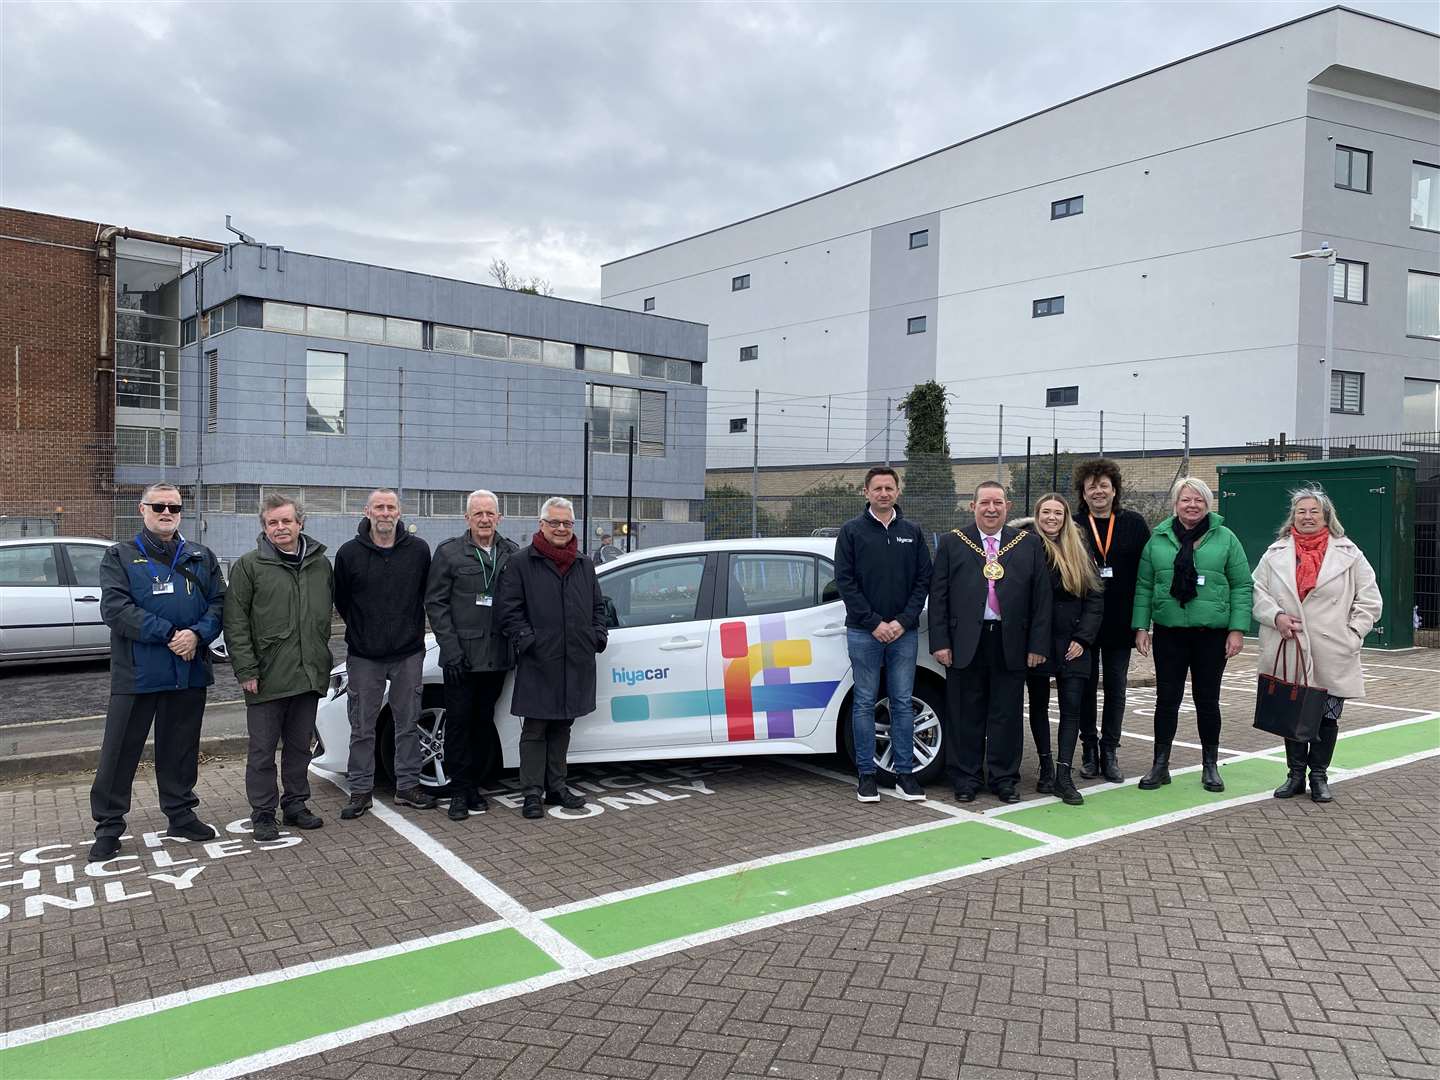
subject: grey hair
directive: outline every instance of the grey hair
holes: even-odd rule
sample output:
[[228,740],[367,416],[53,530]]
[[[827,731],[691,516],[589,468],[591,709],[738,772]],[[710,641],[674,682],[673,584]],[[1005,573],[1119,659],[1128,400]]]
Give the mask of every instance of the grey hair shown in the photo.
[[292,496],[279,493],[270,493],[265,496],[261,502],[259,513],[259,518],[263,528],[267,514],[272,511],[287,505],[293,506],[297,523],[302,526],[305,519],[305,512],[303,504],[297,496]]
[[1285,520],[1277,531],[1277,539],[1288,538],[1298,504],[1305,499],[1314,499],[1319,505],[1326,525],[1332,537],[1340,538],[1346,535],[1333,502],[1326,492],[1319,485],[1308,485],[1291,491],[1289,509]]
[[143,491],[140,497],[140,502],[147,502],[155,491],[173,491],[180,495],[180,489],[173,483],[166,481],[158,481],[148,485]]
[[570,511],[571,515],[574,516],[574,507],[572,502],[564,497],[554,496],[545,500],[540,509],[539,516],[541,520],[545,519],[549,511],[553,508],[558,508]]
[[396,489],[387,487],[378,487],[371,490],[367,497],[366,504],[367,507],[376,494],[387,494],[395,496],[396,504],[400,503],[399,493]]
[[1170,502],[1173,508],[1185,488],[1189,488],[1201,496],[1205,503],[1206,510],[1211,512],[1214,508],[1214,496],[1212,490],[1203,480],[1193,476],[1184,476],[1176,480],[1170,491]]
[[493,492],[486,489],[476,489],[467,495],[465,503],[465,510],[468,515],[472,502],[478,498],[488,498],[494,502],[497,514],[500,514],[500,502],[498,497]]

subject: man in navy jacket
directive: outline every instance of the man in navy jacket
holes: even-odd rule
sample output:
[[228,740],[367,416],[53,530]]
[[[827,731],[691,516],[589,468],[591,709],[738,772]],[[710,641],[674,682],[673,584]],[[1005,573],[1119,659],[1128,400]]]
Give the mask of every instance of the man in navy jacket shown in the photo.
[[930,553],[921,528],[903,518],[898,505],[899,475],[886,465],[869,469],[864,482],[867,509],[841,527],[836,544],[835,581],[846,608],[847,643],[854,681],[851,714],[858,781],[857,798],[864,803],[879,801],[875,770],[875,708],[881,669],[885,668],[896,795],[905,800],[924,801],[925,794],[913,776],[913,689],[918,651],[918,622],[928,592],[932,570]]
[[214,681],[208,647],[220,633],[225,584],[213,553],[179,534],[183,500],[174,485],[159,482],[145,489],[139,509],[144,526],[134,539],[117,543],[104,554],[100,568],[102,619],[111,631],[111,692],[98,768],[91,792],[91,810],[97,827],[89,861],[108,861],[119,852],[136,769],[153,722],[155,729],[156,779],[161,807],[170,823],[165,835],[196,841],[214,840],[217,831],[196,816],[199,741],[207,687]]

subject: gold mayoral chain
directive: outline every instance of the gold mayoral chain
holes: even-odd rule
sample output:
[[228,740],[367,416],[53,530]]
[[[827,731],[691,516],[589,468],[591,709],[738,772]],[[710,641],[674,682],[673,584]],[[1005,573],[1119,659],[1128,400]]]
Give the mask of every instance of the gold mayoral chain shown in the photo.
[[972,540],[960,529],[956,528],[951,531],[985,561],[982,571],[983,576],[990,581],[1000,581],[1005,575],[1005,570],[998,560],[1002,556],[1012,548],[1024,540],[1026,534],[1023,530],[997,551],[994,560],[990,558],[979,545]]

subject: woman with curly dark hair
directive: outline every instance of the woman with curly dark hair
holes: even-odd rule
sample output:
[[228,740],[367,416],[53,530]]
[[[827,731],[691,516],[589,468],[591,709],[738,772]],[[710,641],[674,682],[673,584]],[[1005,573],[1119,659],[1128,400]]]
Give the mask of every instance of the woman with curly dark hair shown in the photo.
[[[1116,761],[1126,701],[1128,673],[1135,638],[1131,623],[1140,558],[1151,532],[1142,515],[1119,506],[1123,480],[1117,462],[1102,457],[1079,462],[1074,471],[1074,487],[1079,508],[1074,520],[1096,564],[1104,589],[1104,615],[1081,705],[1080,734],[1082,749],[1080,776],[1089,779],[1101,774],[1107,782],[1120,783],[1125,779]],[[1097,699],[1102,676],[1104,684],[1104,707],[1097,741]]]

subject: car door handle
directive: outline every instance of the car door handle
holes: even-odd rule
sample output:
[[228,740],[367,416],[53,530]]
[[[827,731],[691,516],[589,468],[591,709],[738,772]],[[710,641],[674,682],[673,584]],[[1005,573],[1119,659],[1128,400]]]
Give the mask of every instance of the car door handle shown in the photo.
[[100,597],[92,596],[82,596],[73,598],[75,602],[99,602]]
[[845,633],[847,628],[842,624],[829,624],[814,632],[813,637],[824,637],[837,636]]
[[659,645],[659,649],[663,651],[672,651],[693,649],[702,647],[705,644],[703,640],[680,638],[675,638]]

